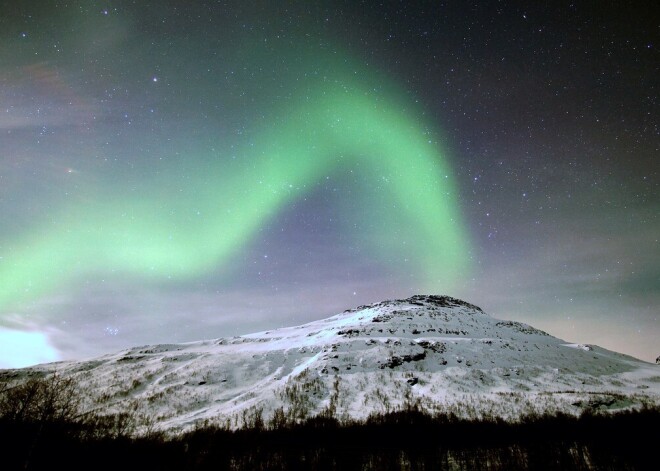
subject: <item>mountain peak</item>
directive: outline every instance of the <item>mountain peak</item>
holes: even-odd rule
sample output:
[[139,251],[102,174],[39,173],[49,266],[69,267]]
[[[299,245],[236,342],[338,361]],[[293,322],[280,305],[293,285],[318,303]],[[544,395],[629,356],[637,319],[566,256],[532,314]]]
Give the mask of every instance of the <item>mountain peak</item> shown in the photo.
[[356,308],[346,310],[345,312],[354,312],[372,308],[387,307],[394,307],[402,305],[412,305],[426,307],[430,306],[441,307],[457,307],[462,306],[483,313],[482,309],[479,307],[462,300],[445,295],[429,295],[419,294],[403,299],[387,300],[367,305],[363,305]]

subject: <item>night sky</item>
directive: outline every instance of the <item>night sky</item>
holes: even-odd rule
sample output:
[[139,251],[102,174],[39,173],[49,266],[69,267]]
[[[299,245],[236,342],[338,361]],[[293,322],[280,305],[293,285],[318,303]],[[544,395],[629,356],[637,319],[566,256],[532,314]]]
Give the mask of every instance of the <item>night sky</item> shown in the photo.
[[236,335],[320,319],[362,304],[426,293],[446,294],[472,302],[496,317],[526,322],[568,341],[596,344],[652,362],[660,353],[660,227],[658,97],[660,70],[657,2],[393,2],[50,1],[0,1],[0,368],[64,359],[82,359],[136,345],[181,342]]

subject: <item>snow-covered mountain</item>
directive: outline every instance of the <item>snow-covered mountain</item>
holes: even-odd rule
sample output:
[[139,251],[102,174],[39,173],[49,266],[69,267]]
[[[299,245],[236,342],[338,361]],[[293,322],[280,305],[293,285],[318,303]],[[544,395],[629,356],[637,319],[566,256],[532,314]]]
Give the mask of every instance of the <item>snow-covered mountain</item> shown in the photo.
[[137,347],[90,361],[57,363],[0,372],[0,382],[19,381],[23,378],[55,371],[63,377],[74,377],[86,393],[87,406],[106,412],[138,407],[165,430],[183,430],[205,420],[240,426],[256,416],[268,420],[279,415],[295,420],[323,413],[340,417],[364,418],[371,414],[417,406],[430,412],[452,412],[465,417],[492,415],[513,419],[525,413],[562,411],[576,414],[587,408],[616,409],[660,404],[660,366],[590,345],[570,344],[525,324],[493,318],[474,305],[450,297],[417,295],[403,300],[386,301],[353,309],[324,320],[244,336],[180,344]]

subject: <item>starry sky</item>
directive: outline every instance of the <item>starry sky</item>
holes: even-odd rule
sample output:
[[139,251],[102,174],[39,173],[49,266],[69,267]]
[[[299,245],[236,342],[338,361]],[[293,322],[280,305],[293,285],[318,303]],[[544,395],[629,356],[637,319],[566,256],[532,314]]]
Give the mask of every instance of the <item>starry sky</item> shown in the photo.
[[547,2],[203,1],[0,1],[0,367],[18,367],[48,361],[86,358],[136,345],[181,342],[236,335],[320,319],[363,304],[424,293],[447,294],[472,302],[496,317],[525,322],[571,342],[592,343],[652,362],[660,352],[660,230],[658,96],[660,55],[656,2]]

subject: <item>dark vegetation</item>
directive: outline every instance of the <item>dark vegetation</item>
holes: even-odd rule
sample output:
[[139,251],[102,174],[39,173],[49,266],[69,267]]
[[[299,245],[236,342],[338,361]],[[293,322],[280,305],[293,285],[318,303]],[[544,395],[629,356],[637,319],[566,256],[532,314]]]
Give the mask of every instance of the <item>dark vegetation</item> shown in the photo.
[[233,430],[215,425],[203,425],[183,435],[169,436],[156,432],[130,411],[108,415],[82,411],[80,394],[71,380],[53,376],[28,381],[9,387],[0,385],[0,439],[2,458],[0,470],[45,469],[233,470],[273,470],[296,469],[322,470],[437,469],[466,470],[638,470],[657,469],[657,431],[660,424],[660,409],[654,408],[608,414],[594,412],[575,417],[567,415],[529,416],[515,424],[491,418],[467,422],[452,415],[431,416],[414,407],[373,417],[364,422],[336,419],[332,410],[299,423],[289,419],[283,410],[276,411],[272,418],[264,419],[259,409],[243,415],[243,429]]

